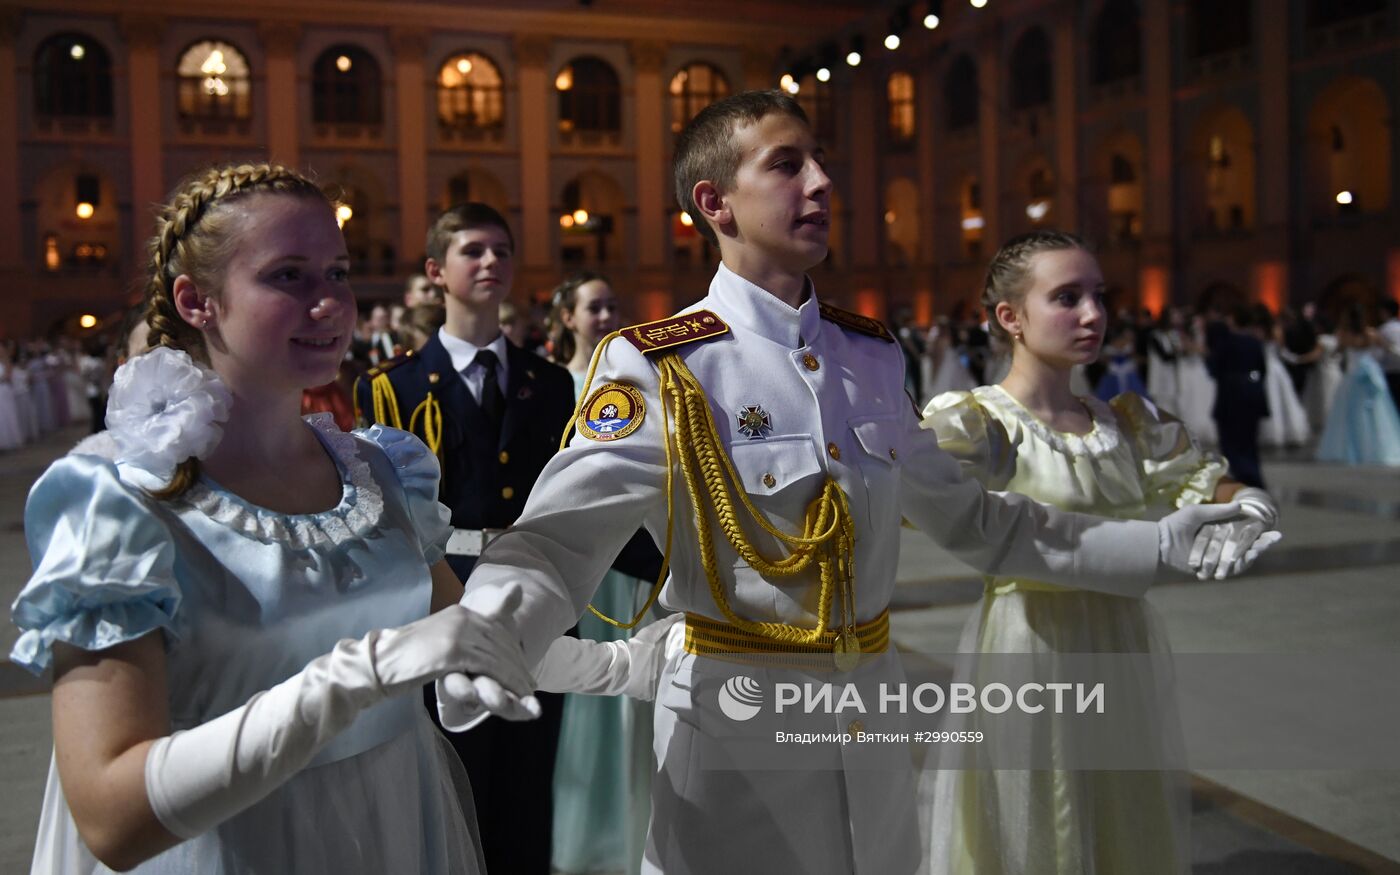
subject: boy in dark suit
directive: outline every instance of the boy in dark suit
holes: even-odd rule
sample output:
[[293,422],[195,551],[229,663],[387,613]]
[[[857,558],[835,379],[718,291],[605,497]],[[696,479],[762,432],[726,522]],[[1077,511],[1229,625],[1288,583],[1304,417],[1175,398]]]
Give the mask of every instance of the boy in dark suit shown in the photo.
[[[465,581],[486,542],[517,519],[540,472],[557,449],[562,430],[572,416],[575,392],[569,372],[509,343],[499,328],[499,306],[510,290],[514,266],[514,240],[504,218],[486,204],[468,203],[447,210],[434,222],[427,239],[425,273],[445,293],[446,323],[421,349],[373,369],[356,386],[357,415],[363,423],[379,422],[414,432],[432,448],[442,464],[441,501],[451,509],[454,532],[448,543],[448,563]],[[493,717],[466,733],[448,735],[470,775],[488,871],[548,874],[552,823],[551,787],[563,697],[542,693],[543,716],[539,720],[513,724]]]

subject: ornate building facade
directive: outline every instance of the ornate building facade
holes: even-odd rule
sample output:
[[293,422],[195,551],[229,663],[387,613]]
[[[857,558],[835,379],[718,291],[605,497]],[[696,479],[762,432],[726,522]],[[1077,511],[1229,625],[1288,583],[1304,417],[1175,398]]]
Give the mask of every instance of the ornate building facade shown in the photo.
[[999,0],[902,3],[618,0],[599,4],[533,0],[502,9],[480,2],[316,0],[292,10],[267,1],[177,11],[151,0],[53,0],[0,7],[0,230],[0,337],[75,329],[79,315],[115,313],[136,293],[152,208],[183,175],[214,161],[275,159],[311,172],[337,197],[361,297],[389,297],[421,263],[424,234],[434,212],[466,197],[496,205],[516,228],[521,260],[516,295],[538,296],[576,266],[603,269],[628,298],[635,318],[656,317],[703,294],[716,257],[676,208],[668,173],[673,135],[697,109],[728,92],[785,84],[806,107],[828,151],[834,181],[832,255],[815,276],[824,296],[879,317],[907,309],[920,323],[976,297],[983,263],[1001,239],[1038,225],[1075,229],[1099,243],[1106,275],[1126,303],[1153,307],[1221,293],[1282,303],[1400,296],[1400,215],[1392,193],[1400,152],[1393,121],[1400,94],[1400,0]]

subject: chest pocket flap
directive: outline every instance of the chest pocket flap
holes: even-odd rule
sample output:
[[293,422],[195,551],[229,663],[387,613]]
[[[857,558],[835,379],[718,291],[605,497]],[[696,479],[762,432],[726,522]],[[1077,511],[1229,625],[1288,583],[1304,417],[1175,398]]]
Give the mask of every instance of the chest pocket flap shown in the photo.
[[903,449],[903,434],[899,415],[883,415],[851,420],[850,425],[862,449],[869,455],[889,465],[897,465]]
[[729,451],[744,489],[751,495],[762,496],[775,494],[796,483],[804,482],[823,472],[813,439],[807,435],[791,435],[734,443]]

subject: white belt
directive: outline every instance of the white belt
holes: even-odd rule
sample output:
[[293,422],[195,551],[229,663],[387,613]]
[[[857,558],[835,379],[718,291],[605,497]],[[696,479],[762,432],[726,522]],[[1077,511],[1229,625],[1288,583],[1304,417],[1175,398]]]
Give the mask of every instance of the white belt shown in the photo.
[[446,555],[476,557],[481,555],[486,545],[500,535],[504,533],[505,529],[468,529],[454,528],[447,542],[446,549]]

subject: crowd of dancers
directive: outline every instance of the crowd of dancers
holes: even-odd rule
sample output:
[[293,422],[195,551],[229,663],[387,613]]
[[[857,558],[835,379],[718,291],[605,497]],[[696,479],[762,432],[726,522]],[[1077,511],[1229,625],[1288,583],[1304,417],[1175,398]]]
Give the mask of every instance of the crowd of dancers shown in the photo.
[[[1400,426],[1391,414],[1400,403],[1400,322],[1395,301],[1384,298],[1372,314],[1359,304],[1347,305],[1334,320],[1319,314],[1314,303],[1275,314],[1261,303],[1193,312],[1181,306],[1166,307],[1156,318],[1150,311],[1119,311],[1112,320],[1098,361],[1075,368],[1072,379],[1077,394],[1108,400],[1124,391],[1134,391],[1177,415],[1203,445],[1220,445],[1216,406],[1218,382],[1211,365],[1210,325],[1234,340],[1242,335],[1257,342],[1264,363],[1257,376],[1267,413],[1258,421],[1258,446],[1274,449],[1316,447],[1317,460],[1349,464],[1400,465]],[[965,314],[962,308],[925,329],[909,326],[899,332],[909,366],[911,392],[926,402],[942,393],[995,384],[1005,376],[1010,364],[1009,348],[990,337],[987,322]],[[1221,412],[1227,419],[1239,412],[1227,409]]]
[[59,336],[50,340],[10,341],[0,340],[0,451],[13,450],[41,439],[54,431],[72,426],[96,423],[99,429],[104,410],[105,390],[111,375],[111,365],[106,356],[106,345],[100,342],[85,346],[75,338]]

